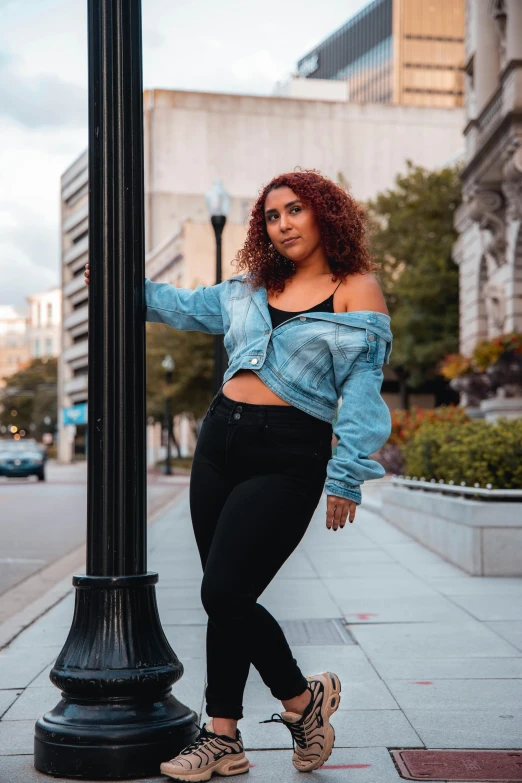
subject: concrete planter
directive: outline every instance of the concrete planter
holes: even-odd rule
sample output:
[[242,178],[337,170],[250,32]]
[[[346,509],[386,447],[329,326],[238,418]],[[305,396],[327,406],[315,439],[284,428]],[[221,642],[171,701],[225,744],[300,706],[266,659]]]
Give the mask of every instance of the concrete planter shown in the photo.
[[499,417],[512,418],[517,418],[522,417],[522,396],[512,397],[504,397],[496,396],[496,397],[485,399],[480,402],[480,409],[484,417],[487,421],[496,422]]
[[522,577],[522,502],[496,501],[485,501],[444,495],[439,492],[398,486],[385,486],[381,493],[382,503],[380,513],[386,520],[449,561],[474,576],[493,576]]

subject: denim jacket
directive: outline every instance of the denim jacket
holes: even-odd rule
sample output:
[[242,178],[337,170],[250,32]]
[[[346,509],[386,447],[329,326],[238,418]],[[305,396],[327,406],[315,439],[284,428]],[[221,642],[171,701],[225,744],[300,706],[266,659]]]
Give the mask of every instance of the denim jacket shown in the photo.
[[[254,370],[267,387],[288,403],[322,420],[332,422],[338,410],[334,433],[338,441],[336,452],[328,462],[325,492],[361,503],[360,485],[366,480],[385,476],[384,467],[368,457],[386,442],[391,432],[391,414],[380,393],[383,379],[383,364],[389,362],[392,344],[389,316],[380,312],[365,310],[337,313],[315,312],[295,315],[273,329],[267,305],[267,291],[263,286],[252,290],[245,275],[236,275],[218,284],[185,289],[146,280],[146,320],[164,323],[181,330],[197,330],[213,334],[224,334],[224,343],[229,359],[222,386],[240,369]],[[339,396],[343,400],[339,409]]]

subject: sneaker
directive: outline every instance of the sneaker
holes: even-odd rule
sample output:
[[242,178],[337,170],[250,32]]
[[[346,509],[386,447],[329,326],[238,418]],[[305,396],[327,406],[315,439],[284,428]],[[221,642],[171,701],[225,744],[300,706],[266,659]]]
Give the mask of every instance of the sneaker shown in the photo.
[[174,758],[161,764],[160,772],[176,781],[208,781],[214,773],[224,776],[238,775],[249,771],[249,763],[245,755],[241,735],[238,729],[234,740],[224,735],[219,735],[213,732],[213,724],[211,720],[201,728],[198,737]]
[[335,739],[335,732],[329,721],[330,716],[339,708],[341,685],[338,676],[330,672],[326,672],[308,677],[311,700],[303,715],[285,711],[280,714],[274,714],[271,719],[261,723],[278,722],[283,723],[289,730],[292,736],[294,750],[293,765],[298,771],[307,772],[317,769],[324,764],[331,754]]

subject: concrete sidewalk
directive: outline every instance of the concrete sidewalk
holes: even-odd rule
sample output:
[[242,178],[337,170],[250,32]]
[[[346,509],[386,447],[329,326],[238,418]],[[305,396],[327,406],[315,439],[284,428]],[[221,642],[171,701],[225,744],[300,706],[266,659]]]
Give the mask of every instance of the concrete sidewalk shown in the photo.
[[[324,494],[305,539],[261,599],[282,623],[305,674],[331,669],[342,678],[341,706],[332,719],[338,741],[327,764],[312,777],[331,783],[390,783],[401,779],[389,754],[389,748],[520,748],[522,744],[522,578],[472,578],[386,523],[377,513],[378,504],[372,487],[372,500],[358,509],[355,523],[335,533],[324,527],[325,499]],[[4,783],[46,781],[32,766],[34,721],[57,703],[60,694],[48,681],[48,673],[69,629],[73,607],[72,592],[0,653],[0,779]],[[205,672],[205,615],[198,600],[201,570],[190,525],[187,492],[149,531],[150,553],[149,568],[159,571],[158,601],[165,632],[185,667],[185,675],[175,687],[176,696],[202,716]],[[252,668],[245,697],[245,719],[239,723],[252,765],[250,774],[236,779],[261,783],[290,783],[304,779],[291,765],[290,735],[282,725],[258,724],[280,708]]]

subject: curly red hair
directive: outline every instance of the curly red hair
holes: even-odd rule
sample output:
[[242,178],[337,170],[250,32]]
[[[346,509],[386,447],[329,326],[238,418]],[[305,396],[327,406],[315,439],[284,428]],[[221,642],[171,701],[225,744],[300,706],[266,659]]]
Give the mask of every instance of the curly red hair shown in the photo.
[[282,292],[286,282],[295,272],[295,264],[277,251],[272,244],[267,233],[264,211],[266,196],[274,189],[287,186],[309,207],[313,209],[320,228],[321,240],[334,280],[341,280],[353,273],[371,273],[380,266],[373,261],[368,248],[366,226],[366,212],[345,189],[312,168],[283,174],[274,178],[262,188],[252,209],[247,236],[243,247],[235,256],[234,263],[239,271],[247,270],[249,283],[254,288],[264,286],[268,292]]

